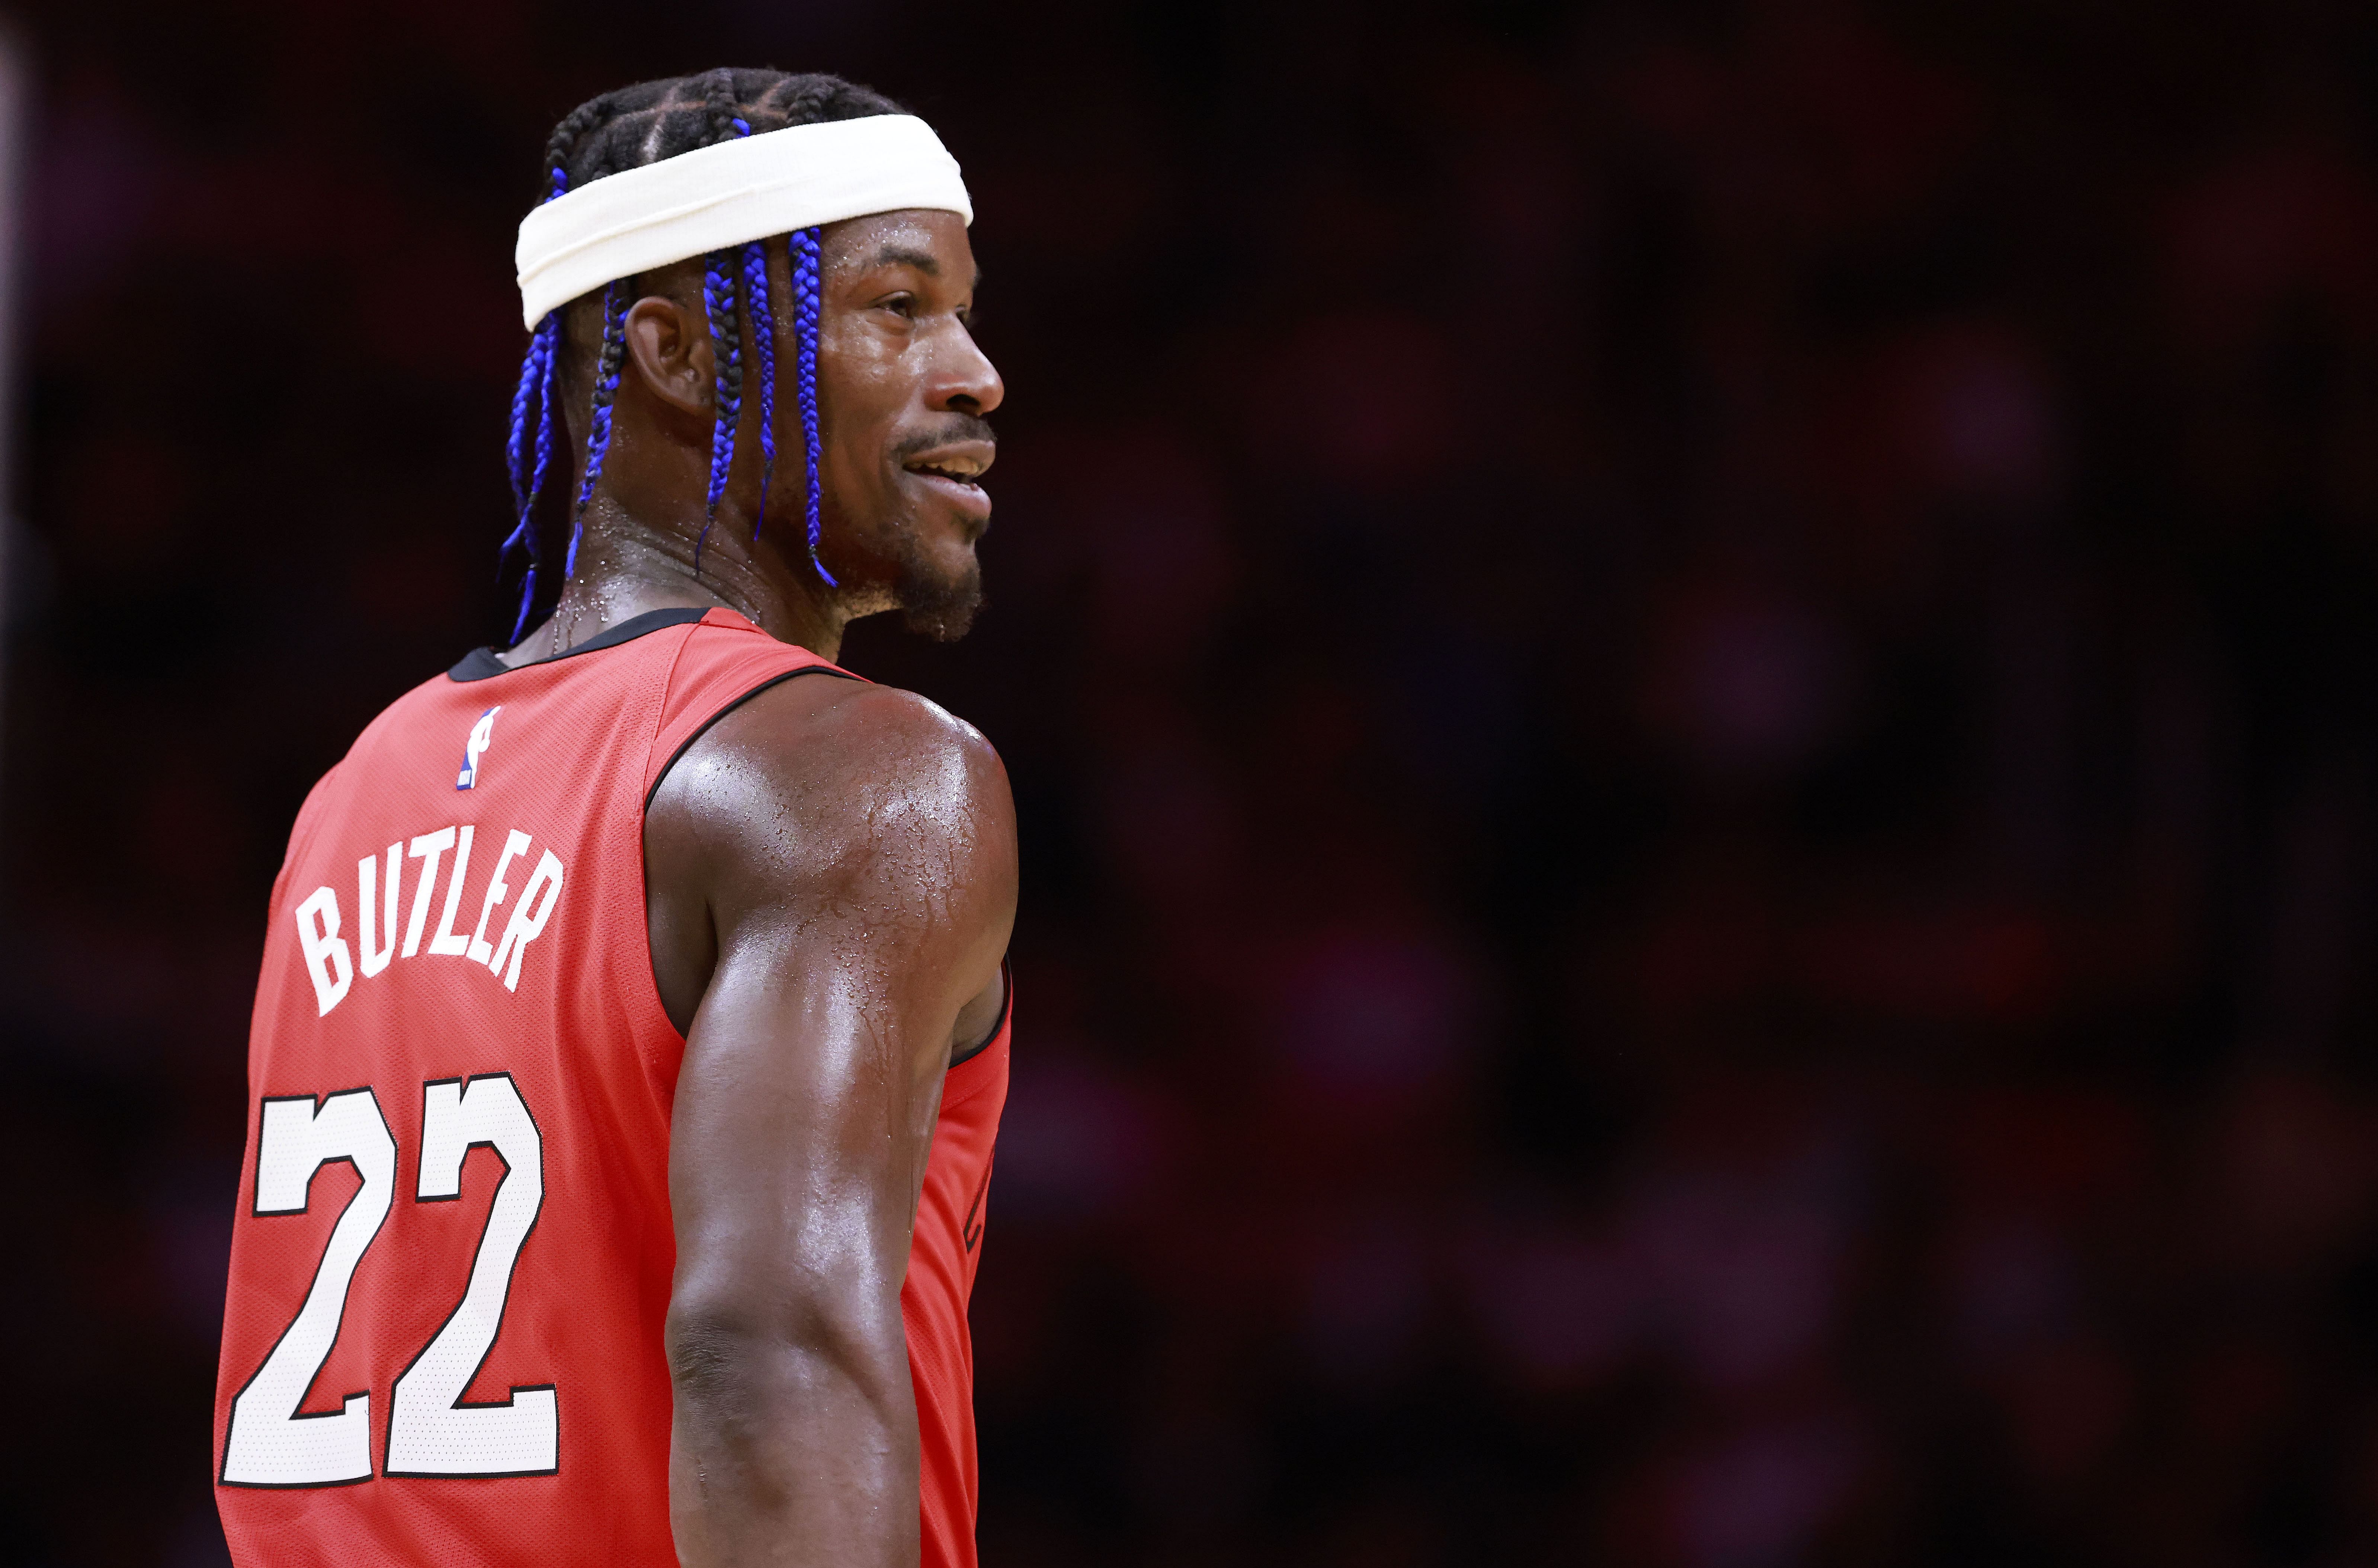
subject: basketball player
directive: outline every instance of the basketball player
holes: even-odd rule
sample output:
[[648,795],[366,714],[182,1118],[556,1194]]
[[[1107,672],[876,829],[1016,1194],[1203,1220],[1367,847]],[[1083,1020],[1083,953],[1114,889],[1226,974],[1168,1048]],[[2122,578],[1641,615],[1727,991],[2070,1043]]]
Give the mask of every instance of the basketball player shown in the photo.
[[955,165],[923,122],[838,78],[737,69],[604,94],[561,122],[516,257],[532,341],[511,417],[522,615],[509,652],[476,652],[381,713],[305,802],[275,891],[250,1047],[251,1107],[215,1416],[218,1497],[234,1556],[244,1564],[974,1563],[975,1472],[967,1316],[1008,1061],[1004,952],[1016,893],[1013,810],[1001,764],[981,736],[919,698],[856,679],[830,664],[852,618],[896,609],[927,636],[958,637],[976,610],[999,377],[971,339],[970,206]]

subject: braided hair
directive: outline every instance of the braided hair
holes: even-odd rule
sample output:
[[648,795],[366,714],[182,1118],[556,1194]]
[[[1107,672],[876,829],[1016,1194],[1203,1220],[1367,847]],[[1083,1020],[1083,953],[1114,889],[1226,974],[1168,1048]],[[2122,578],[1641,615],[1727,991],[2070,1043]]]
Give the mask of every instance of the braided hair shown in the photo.
[[[548,200],[605,176],[733,138],[794,126],[907,112],[891,99],[831,75],[720,68],[698,76],[645,82],[605,93],[577,107],[556,126],[546,144],[539,200]],[[541,618],[574,570],[585,509],[596,490],[610,440],[613,407],[625,355],[624,316],[636,295],[635,279],[622,277],[604,290],[601,338],[595,354],[582,479],[569,509],[566,550],[558,579],[548,571],[539,510],[563,413],[556,391],[557,368],[563,356],[562,310],[548,313],[533,330],[512,403],[507,456],[518,521],[502,547],[505,570],[521,561],[521,599],[511,640],[516,643]],[[695,568],[733,470],[743,396],[746,319],[757,380],[763,483],[752,538],[761,537],[775,454],[775,399],[777,349],[765,243],[705,256],[703,297],[716,358],[712,459]],[[811,227],[787,237],[792,297],[792,347],[807,483],[807,542],[811,564],[829,585],[835,581],[816,558],[821,533],[821,443],[816,377],[820,317],[819,229]]]

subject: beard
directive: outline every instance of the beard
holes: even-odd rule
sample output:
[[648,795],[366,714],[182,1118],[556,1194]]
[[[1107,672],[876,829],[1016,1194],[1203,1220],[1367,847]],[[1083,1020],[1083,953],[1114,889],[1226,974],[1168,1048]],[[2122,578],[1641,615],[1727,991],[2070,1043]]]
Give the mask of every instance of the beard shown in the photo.
[[[950,642],[965,637],[985,603],[980,565],[972,548],[967,550],[962,569],[953,572],[933,558],[912,529],[899,526],[892,584],[907,629],[936,641]],[[985,442],[996,440],[991,425],[977,414],[953,413],[931,428],[917,430],[896,445],[889,455],[898,464],[953,437]]]
[[980,564],[969,551],[964,569],[953,575],[936,567],[915,538],[904,533],[895,587],[906,628],[938,642],[953,642],[966,636],[985,603]]

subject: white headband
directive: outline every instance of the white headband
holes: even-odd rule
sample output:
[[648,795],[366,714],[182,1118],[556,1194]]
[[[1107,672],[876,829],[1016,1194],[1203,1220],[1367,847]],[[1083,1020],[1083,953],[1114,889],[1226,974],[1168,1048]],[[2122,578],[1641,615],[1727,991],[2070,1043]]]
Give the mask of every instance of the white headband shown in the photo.
[[970,224],[974,213],[957,165],[924,120],[909,115],[881,115],[791,126],[713,145],[602,178],[534,208],[521,223],[515,258],[525,325],[533,329],[547,312],[617,279],[769,236],[865,215],[912,208],[953,211]]

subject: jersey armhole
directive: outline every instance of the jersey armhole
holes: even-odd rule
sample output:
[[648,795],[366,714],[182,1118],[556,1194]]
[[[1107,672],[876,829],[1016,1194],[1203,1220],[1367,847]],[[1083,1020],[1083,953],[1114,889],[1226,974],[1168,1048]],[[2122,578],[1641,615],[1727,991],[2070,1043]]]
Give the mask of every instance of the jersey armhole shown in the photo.
[[722,705],[679,744],[656,773],[643,798],[641,808],[647,813],[659,789],[686,753],[717,723],[760,694],[787,681],[810,675],[824,675],[850,680],[862,678],[828,664],[815,664],[783,672],[763,681]]
[[999,970],[1002,987],[1002,1001],[993,1027],[979,1041],[953,1054],[949,1066],[954,1069],[975,1059],[991,1047],[1007,1028],[1011,1018],[1014,991],[1012,974],[1008,960],[1003,956]]

